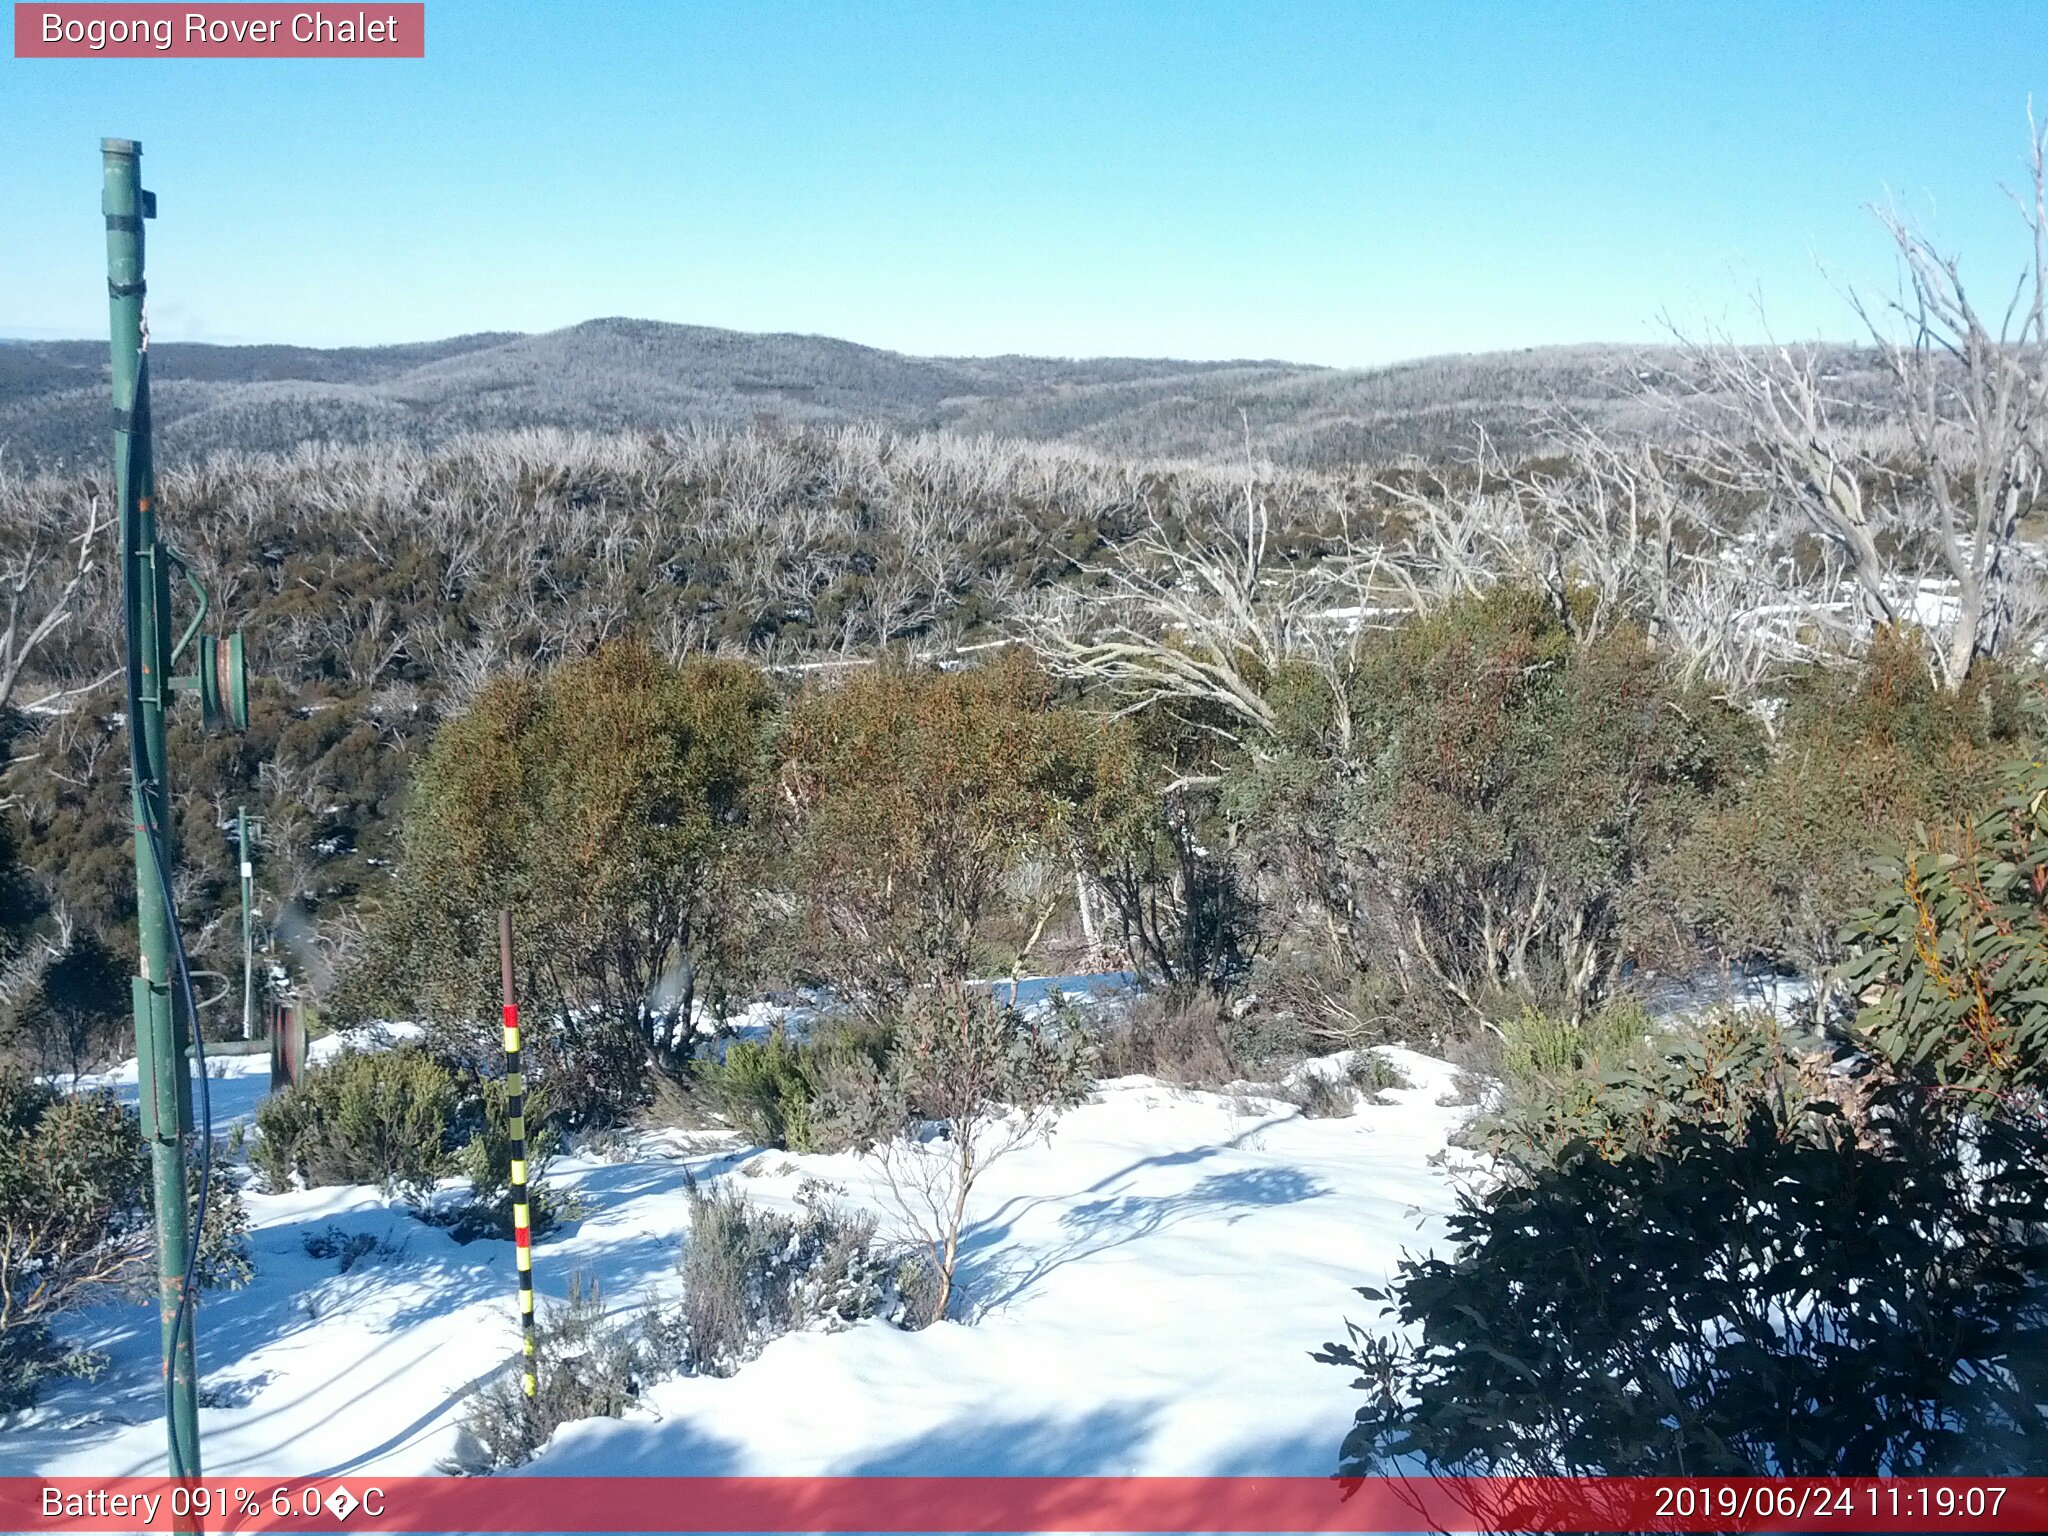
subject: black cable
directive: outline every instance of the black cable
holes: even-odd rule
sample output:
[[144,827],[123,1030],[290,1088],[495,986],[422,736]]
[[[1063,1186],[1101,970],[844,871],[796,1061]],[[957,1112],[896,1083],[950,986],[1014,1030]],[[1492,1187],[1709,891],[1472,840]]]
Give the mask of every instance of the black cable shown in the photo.
[[169,853],[162,829],[154,823],[154,803],[144,800],[148,810],[147,826],[185,1009],[191,1026],[191,1036],[199,1087],[200,1175],[179,1310],[174,1322],[174,1340],[181,1329],[192,1321],[202,1238],[213,1168],[213,1134],[210,1101],[210,1081],[207,1073],[200,1020],[189,965],[168,876]]

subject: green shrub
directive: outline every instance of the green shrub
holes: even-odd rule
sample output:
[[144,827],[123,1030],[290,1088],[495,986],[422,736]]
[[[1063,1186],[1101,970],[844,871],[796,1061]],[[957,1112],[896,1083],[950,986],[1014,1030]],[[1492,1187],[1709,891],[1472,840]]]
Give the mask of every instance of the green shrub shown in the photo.
[[818,1319],[845,1323],[882,1314],[891,1302],[895,1261],[877,1247],[874,1217],[834,1206],[821,1186],[808,1185],[799,1192],[800,1213],[792,1217],[762,1210],[729,1184],[708,1192],[691,1184],[691,1232],[680,1263],[685,1292],[681,1311],[655,1323],[655,1336],[663,1353],[694,1373],[729,1376],[771,1339]]
[[[509,1078],[493,1077],[479,1082],[469,1118],[475,1123],[457,1158],[460,1171],[469,1178],[473,1198],[488,1205],[508,1195],[513,1149]],[[529,1188],[539,1184],[560,1149],[561,1136],[556,1124],[550,1092],[528,1081],[522,1096],[523,1148]]]
[[1292,713],[1272,751],[1226,778],[1225,801],[1245,826],[1247,844],[1312,905],[1353,969],[1382,973],[1409,998],[1401,1011],[1418,1033],[1479,1021],[1522,999],[1580,1017],[1613,987],[1626,952],[1622,899],[1708,808],[1727,798],[1756,763],[1757,733],[1751,722],[1705,690],[1677,680],[1644,634],[1626,625],[1584,636],[1545,594],[1502,586],[1363,642],[1343,686],[1348,711],[1339,730],[1334,703]]
[[1372,1103],[1384,1102],[1381,1096],[1388,1090],[1405,1090],[1412,1086],[1408,1078],[1380,1050],[1366,1049],[1355,1052],[1345,1068],[1347,1079]]
[[1869,899],[1871,866],[1921,823],[1944,824],[1969,814],[1993,794],[1999,767],[2035,738],[2017,679],[1995,666],[1981,665],[1958,694],[1935,686],[1913,640],[1880,632],[1861,667],[1815,666],[1794,677],[1769,763],[1733,801],[1712,808],[1650,872],[1629,901],[1632,939],[1643,952],[1690,964],[1701,947],[1718,956],[1761,961],[1820,980],[1845,958],[1844,926]]
[[1690,1037],[1710,1050],[1720,1050],[1727,1041],[1746,1041],[1760,1031],[1775,1040],[1778,1025],[1769,1014],[1731,1012],[1709,1015],[1677,1036],[1655,1024],[1637,999],[1624,995],[1608,1000],[1580,1021],[1529,1007],[1462,1043],[1454,1053],[1464,1069],[1466,1101],[1480,1105],[1480,1112],[1452,1133],[1453,1144],[1488,1151],[1521,1150],[1557,1144],[1576,1132],[1605,1135],[1614,1130],[1614,1118],[1642,1107],[1626,1086],[1629,1072],[1655,1064],[1660,1052]]
[[809,1108],[807,1144],[792,1149],[831,1153],[869,1146],[898,1132],[907,1122],[909,1113],[894,1057],[898,1031],[889,1023],[855,1018],[823,1021],[813,1029],[809,1042],[807,1067],[815,1091]]
[[539,1303],[535,1318],[535,1396],[529,1401],[523,1388],[521,1365],[499,1375],[474,1395],[464,1414],[463,1427],[475,1445],[482,1467],[464,1467],[457,1470],[504,1469],[528,1462],[562,1424],[591,1417],[619,1417],[638,1394],[644,1363],[635,1329],[607,1322],[602,1292],[595,1282],[586,1283],[580,1273],[572,1274],[566,1299]]
[[1217,770],[1218,739],[1168,710],[1147,710],[1134,719],[1114,719],[1097,725],[1074,818],[1075,844],[1097,891],[1107,899],[1128,965],[1162,992],[1222,991],[1242,983],[1262,941],[1262,916],[1252,873],[1234,851],[1235,829],[1222,809]]
[[1613,998],[1581,1020],[1528,1008],[1502,1023],[1502,1072],[1509,1084],[1518,1086],[1581,1073],[1597,1074],[1640,1057],[1655,1027],[1637,999]]
[[1843,973],[1849,990],[1865,999],[1856,1027],[1872,1048],[1899,1069],[1948,1091],[1971,1097],[1987,1110],[2000,1096],[2023,1094],[2037,1103],[2048,1086],[2048,764],[2036,760],[2007,769],[2002,794],[1988,812],[1954,827],[1922,831],[1892,869],[1880,900],[1857,915],[1843,936],[1856,952]]
[[565,1126],[614,1124],[643,1103],[639,1074],[649,1061],[668,1073],[682,1071],[689,1023],[701,1001],[717,1007],[753,955],[757,844],[751,821],[755,789],[764,774],[773,696],[757,668],[698,657],[677,667],[638,640],[619,640],[537,677],[498,677],[463,714],[441,726],[416,776],[395,881],[351,988],[354,1009],[433,1019],[471,1067],[481,1068],[497,1049],[497,911],[510,906],[523,979],[530,1071],[551,1083]]
[[1066,866],[1078,809],[1097,789],[1092,772],[1105,724],[1099,716],[1055,704],[1049,682],[1033,665],[1013,657],[994,665],[934,673],[893,664],[864,669],[842,683],[805,694],[790,710],[773,800],[802,914],[796,966],[806,978],[826,983],[847,1007],[884,1020],[913,991],[964,982],[991,922],[1016,908],[1016,875],[1040,858]]
[[780,1026],[761,1039],[731,1041],[721,1060],[701,1062],[698,1071],[712,1104],[757,1145],[801,1152],[840,1152],[893,1132],[904,1120],[900,1095],[892,1091],[889,1064],[894,1035],[889,1025],[854,1018],[817,1020],[802,1040]]
[[1363,1104],[1384,1104],[1384,1090],[1409,1087],[1408,1079],[1377,1050],[1359,1050],[1340,1061],[1313,1060],[1298,1067],[1283,1085],[1281,1097],[1299,1108],[1306,1119],[1350,1117]]
[[714,1107],[728,1117],[747,1139],[760,1146],[802,1150],[807,1139],[811,1100],[816,1090],[802,1044],[780,1025],[760,1040],[734,1040],[727,1045],[720,1060],[701,1063],[699,1072]]
[[1438,1474],[1797,1475],[2019,1471],[2038,1453],[2048,1386],[2044,1160],[2048,1147],[2039,1124],[1975,1122],[1896,1080],[1859,1089],[1799,1059],[1761,1022],[1724,1021],[1649,1069],[1622,1072],[1581,1116],[1530,1129],[1493,1188],[1464,1196],[1449,1224],[1450,1255],[1402,1264],[1394,1294],[1363,1290],[1408,1332],[1412,1345],[1352,1325],[1349,1342],[1325,1346],[1318,1358],[1355,1369],[1370,1396],[1344,1445],[1343,1471],[1376,1474],[1398,1461]]
[[[433,1224],[445,1227],[456,1241],[466,1243],[484,1238],[515,1239],[515,1227],[510,1172],[512,1149],[508,1078],[483,1079],[476,1087],[473,1102],[464,1107],[463,1124],[474,1125],[454,1159],[454,1168],[470,1181],[468,1198],[432,1208],[423,1214]],[[544,1177],[561,1144],[549,1094],[529,1083],[523,1097],[528,1218],[532,1236],[541,1237],[583,1214],[583,1207],[573,1194],[564,1197]]]
[[0,1273],[0,1412],[32,1404],[43,1381],[90,1364],[58,1342],[52,1325],[62,1313],[116,1290],[141,1285],[150,1275],[148,1168],[136,1116],[105,1094],[63,1098],[20,1074],[0,1072]]
[[1295,935],[1305,940],[1263,959],[1255,970],[1250,991],[1255,1004],[1238,1018],[1239,1033],[1256,1029],[1263,1045],[1287,1059],[1429,1038],[1428,1013],[1403,993],[1397,973],[1385,969],[1359,970],[1353,960],[1335,952],[1326,935]]
[[424,1047],[409,1042],[389,1051],[353,1051],[306,1070],[298,1086],[270,1095],[257,1109],[258,1138],[249,1160],[272,1190],[289,1189],[295,1177],[309,1187],[340,1184],[374,1184],[413,1199],[421,1198],[449,1168],[446,1142],[458,1108],[457,1084],[447,1067]]
[[[255,1272],[248,1242],[249,1220],[239,1181],[229,1167],[217,1157],[213,1163],[202,1227],[197,1240],[198,1260],[195,1275],[201,1288],[239,1289],[247,1285]],[[197,1157],[187,1157],[188,1205],[196,1202],[200,1171]]]

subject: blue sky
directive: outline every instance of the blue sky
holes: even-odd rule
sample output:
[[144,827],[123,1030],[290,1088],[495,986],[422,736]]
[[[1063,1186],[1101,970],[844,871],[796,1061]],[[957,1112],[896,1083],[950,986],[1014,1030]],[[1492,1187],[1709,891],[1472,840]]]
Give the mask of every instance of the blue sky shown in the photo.
[[1883,283],[1892,269],[1866,204],[1891,192],[1990,284],[2018,269],[2017,219],[1999,187],[2021,176],[2028,94],[2048,108],[2048,4],[1416,3],[1059,4],[969,0],[913,5],[648,0],[598,5],[429,0],[425,61],[0,61],[0,334],[99,336],[106,326],[96,144],[103,134],[139,138],[163,214],[151,232],[152,327],[164,339],[374,344],[491,329],[542,330],[605,314],[824,334],[915,352],[1276,357],[1340,365],[1555,342],[1655,340],[1666,317],[1754,334],[1756,295],[1780,335],[1851,335],[1834,279]]

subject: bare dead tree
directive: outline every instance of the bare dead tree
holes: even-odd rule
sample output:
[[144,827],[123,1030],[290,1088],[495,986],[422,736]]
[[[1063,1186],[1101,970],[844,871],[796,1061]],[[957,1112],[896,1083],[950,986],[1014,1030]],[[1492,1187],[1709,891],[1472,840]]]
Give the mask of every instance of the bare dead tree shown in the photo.
[[[1836,551],[1855,581],[1864,618],[1872,624],[1919,624],[1929,635],[1929,666],[1944,687],[1959,688],[1975,657],[1997,655],[2015,640],[2020,520],[2040,499],[2048,450],[2048,133],[2029,113],[2029,190],[2015,198],[2030,239],[2030,258],[2001,311],[1982,311],[1966,287],[1956,258],[1942,253],[1892,207],[1874,210],[1900,261],[1899,289],[1882,303],[1851,295],[1883,363],[1888,387],[1882,415],[1903,425],[1911,457],[1902,467],[1877,448],[1868,427],[1870,407],[1835,396],[1819,349],[1778,346],[1749,351],[1716,339],[1690,349],[1705,382],[1694,413],[1710,456],[1729,483],[1766,492],[1775,507],[1791,510]],[[1938,576],[1935,611],[1929,614],[1913,562],[1923,557]]]
[[81,592],[95,568],[102,534],[109,524],[106,501],[95,495],[86,499],[81,528],[68,542],[75,552],[64,560],[62,578],[53,594],[48,589],[60,546],[33,528],[21,549],[0,559],[0,603],[4,603],[4,627],[0,627],[0,710],[8,707],[26,669],[41,647],[71,618]]
[[1691,466],[1651,442],[1615,442],[1581,422],[1566,419],[1552,425],[1537,459],[1513,463],[1500,456],[1482,433],[1465,474],[1377,484],[1403,515],[1406,534],[1378,569],[1397,578],[1411,612],[1422,613],[1507,580],[1542,589],[1582,634],[1597,634],[1623,621],[1638,623],[1671,658],[1681,677],[1709,682],[1737,701],[1749,702],[1784,664],[1824,654],[1816,640],[1842,628],[1835,614],[1843,584],[1832,558],[1804,578],[1788,555],[1727,522],[1681,472]]
[[[1057,675],[1121,697],[1125,714],[1162,704],[1196,706],[1202,727],[1257,754],[1279,724],[1262,683],[1287,664],[1308,665],[1320,675],[1339,701],[1332,720],[1347,746],[1350,711],[1344,705],[1349,657],[1365,620],[1394,598],[1394,611],[1405,609],[1403,576],[1389,566],[1382,551],[1344,532],[1322,559],[1297,568],[1278,560],[1271,548],[1269,503],[1256,473],[1247,473],[1234,518],[1206,538],[1175,537],[1155,513],[1112,561],[1086,568],[1087,583],[1017,613],[1018,637]],[[1183,504],[1183,523],[1198,525],[1201,519]]]

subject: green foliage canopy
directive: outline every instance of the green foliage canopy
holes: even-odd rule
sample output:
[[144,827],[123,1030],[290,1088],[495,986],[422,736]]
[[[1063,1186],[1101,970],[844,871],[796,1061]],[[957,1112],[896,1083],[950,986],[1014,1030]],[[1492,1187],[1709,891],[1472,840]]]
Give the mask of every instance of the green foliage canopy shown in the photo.
[[2001,795],[1987,812],[1950,827],[1923,830],[1892,868],[1890,881],[1877,901],[1857,915],[1844,935],[1856,952],[1843,970],[1847,985],[1866,1000],[1857,1028],[1888,1061],[1940,1088],[1995,1099],[2016,1093],[2036,1098],[2048,1087],[2048,765],[2036,760],[2009,768]]
[[637,641],[620,641],[538,677],[501,677],[437,734],[416,779],[396,886],[378,922],[371,964],[354,1008],[420,1013],[462,1036],[478,1061],[496,1052],[496,912],[510,907],[537,1065],[577,1061],[555,1084],[559,1106],[572,1121],[615,1115],[634,1101],[641,1057],[676,1068],[682,1034],[701,995],[718,1004],[747,951],[753,797],[769,745],[772,695],[758,671],[744,664],[698,659],[674,666]]
[[[1707,692],[1675,681],[1641,631],[1626,625],[1583,636],[1543,593],[1503,586],[1366,641],[1343,684],[1344,701],[1304,676],[1282,691],[1280,749],[1226,786],[1263,860],[1287,874],[1326,912],[1355,965],[1394,969],[1411,995],[1438,995],[1466,1014],[1483,1016],[1503,993],[1560,1005],[1577,1017],[1611,986],[1623,961],[1623,902],[1631,887],[1707,806],[1728,795],[1760,751],[1754,727]],[[1336,731],[1334,710],[1348,711],[1348,731]]]
[[1436,1474],[1639,1474],[1845,1475],[2022,1471],[2038,1453],[2048,1392],[2048,1241],[2043,1238],[2043,1133],[2032,1123],[1994,1122],[1971,1132],[1936,1099],[1895,1082],[1860,1091],[1800,1063],[1767,1025],[1680,1044],[1652,1068],[1617,1074],[1604,1101],[1537,1137],[1492,1190],[1465,1196],[1449,1224],[1451,1253],[1402,1265],[1396,1297],[1362,1291],[1413,1332],[1413,1345],[1358,1328],[1317,1358],[1356,1369],[1369,1398],[1344,1445],[1344,1472],[1370,1475],[1407,1456]]

